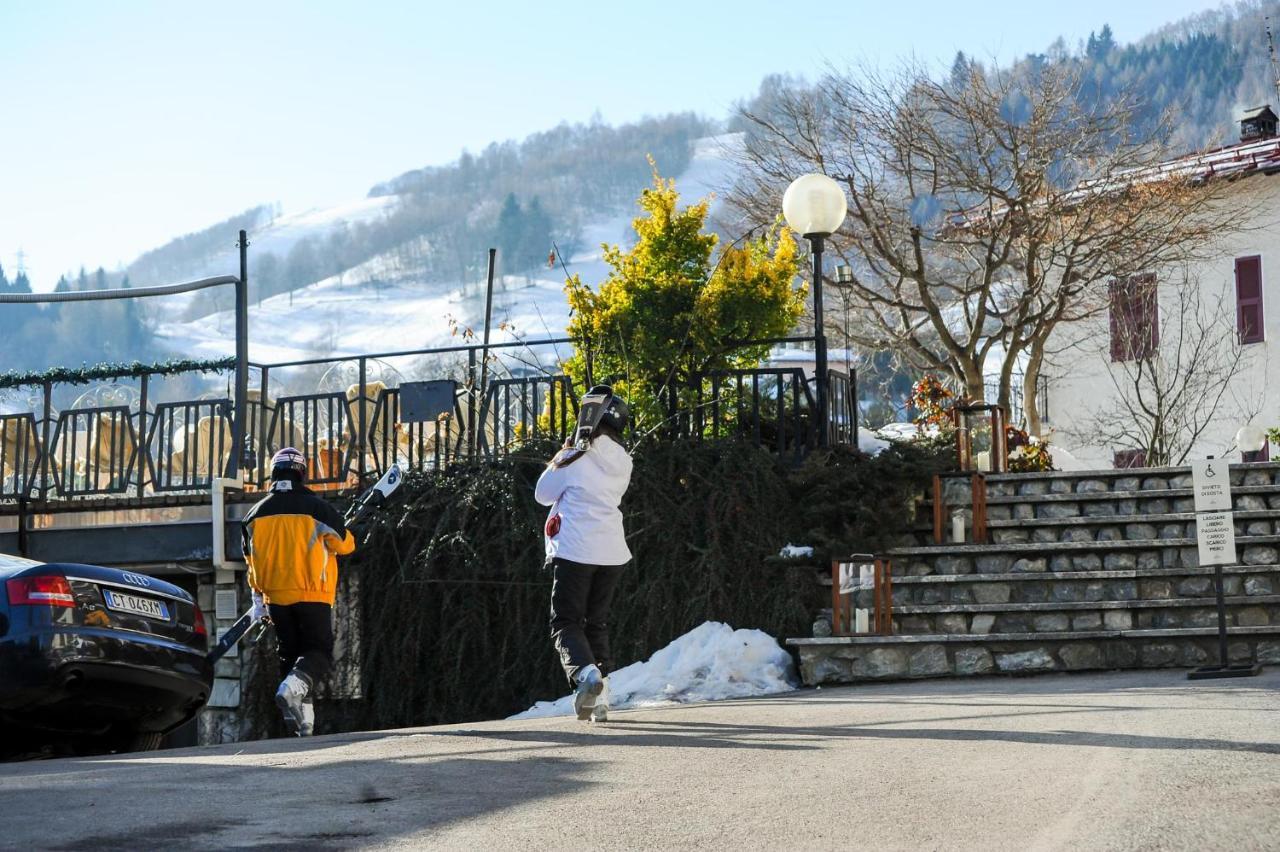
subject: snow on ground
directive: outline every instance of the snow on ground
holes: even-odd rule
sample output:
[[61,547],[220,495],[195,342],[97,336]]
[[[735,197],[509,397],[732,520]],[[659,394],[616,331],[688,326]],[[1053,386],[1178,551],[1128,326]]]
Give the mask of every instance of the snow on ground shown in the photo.
[[[798,689],[798,682],[790,655],[780,647],[774,638],[759,630],[736,630],[720,622],[707,622],[678,638],[643,662],[638,662],[612,673],[609,678],[610,709],[626,709],[776,694]],[[521,719],[573,715],[572,694],[553,702],[541,702],[510,718]]]

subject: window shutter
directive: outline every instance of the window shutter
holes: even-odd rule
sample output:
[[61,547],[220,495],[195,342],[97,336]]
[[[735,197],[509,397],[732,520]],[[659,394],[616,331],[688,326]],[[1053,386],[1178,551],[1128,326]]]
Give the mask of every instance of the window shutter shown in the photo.
[[1260,342],[1264,340],[1261,265],[1261,256],[1236,258],[1235,268],[1238,330],[1241,344]]
[[1142,357],[1149,357],[1154,356],[1158,348],[1159,340],[1159,323],[1157,286],[1154,276],[1149,276],[1143,280],[1140,285],[1142,293],[1142,304],[1143,330],[1148,333],[1142,336],[1148,342]]
[[1120,450],[1114,452],[1113,462],[1116,469],[1120,469],[1141,468],[1146,466],[1146,455],[1144,450]]
[[1109,308],[1111,361],[1117,362],[1126,360],[1126,352],[1124,326],[1122,316],[1124,309],[1124,301],[1122,297],[1122,289],[1119,282],[1114,281],[1109,284]]

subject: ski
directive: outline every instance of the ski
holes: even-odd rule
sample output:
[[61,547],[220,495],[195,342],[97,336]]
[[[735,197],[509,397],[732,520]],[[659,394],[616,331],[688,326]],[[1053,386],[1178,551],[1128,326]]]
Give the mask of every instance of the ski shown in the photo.
[[[227,654],[254,625],[252,617],[252,608],[243,614],[226,632],[211,651],[205,656],[209,662],[216,662]],[[261,619],[259,623],[265,623],[265,619]]]
[[393,463],[378,481],[353,502],[344,521],[348,527],[360,521],[370,512],[382,506],[393,492],[397,490],[403,479],[403,473],[398,463]]

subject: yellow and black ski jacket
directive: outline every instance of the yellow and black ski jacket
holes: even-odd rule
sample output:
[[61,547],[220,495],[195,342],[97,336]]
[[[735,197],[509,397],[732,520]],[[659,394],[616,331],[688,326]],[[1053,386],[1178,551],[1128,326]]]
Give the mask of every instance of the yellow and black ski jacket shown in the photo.
[[273,483],[271,493],[252,508],[242,521],[242,544],[248,568],[248,584],[260,593],[269,604],[288,605],[303,602],[334,604],[338,574],[336,556],[350,554],[355,548],[354,538],[335,509],[304,486],[285,480]]

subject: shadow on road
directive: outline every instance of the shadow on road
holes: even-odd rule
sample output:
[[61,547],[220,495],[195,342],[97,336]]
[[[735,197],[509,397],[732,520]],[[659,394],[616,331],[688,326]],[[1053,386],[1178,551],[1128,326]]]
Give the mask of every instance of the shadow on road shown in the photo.
[[[492,756],[481,760],[453,757],[427,760],[408,758],[337,760],[294,766],[221,765],[188,761],[116,762],[81,766],[81,774],[31,772],[0,783],[0,835],[6,848],[85,850],[172,848],[220,849],[248,845],[306,849],[380,844],[408,835],[430,842],[433,830],[482,815],[578,792],[591,784],[581,777],[586,762],[564,757],[530,756],[509,760]],[[49,814],[53,802],[58,813],[49,819],[32,819],[32,814]],[[59,761],[61,770],[81,761]]]

